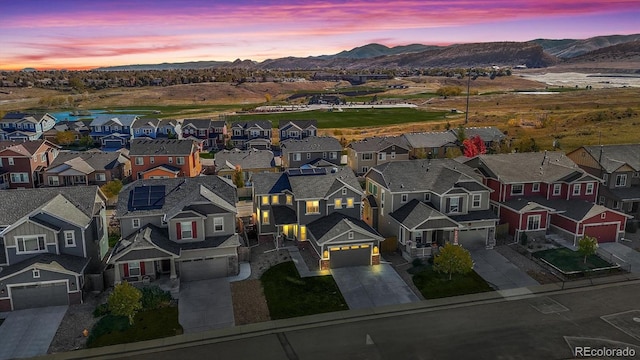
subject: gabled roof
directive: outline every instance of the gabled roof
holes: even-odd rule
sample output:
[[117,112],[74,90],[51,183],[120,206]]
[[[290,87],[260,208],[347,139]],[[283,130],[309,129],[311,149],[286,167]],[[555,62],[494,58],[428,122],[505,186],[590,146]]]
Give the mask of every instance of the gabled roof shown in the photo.
[[311,151],[315,152],[324,151],[342,151],[342,146],[337,138],[325,136],[321,137],[311,136],[300,140],[294,139],[289,139],[282,141],[280,145],[283,152],[303,151]]
[[456,143],[457,139],[453,133],[449,132],[424,132],[422,133],[412,133],[404,134],[405,139],[411,148],[437,148],[442,147],[448,145],[452,145]]
[[132,125],[139,117],[138,115],[127,115],[105,114],[97,114],[88,126],[102,126],[106,124],[111,122],[119,125],[125,127],[131,127]]
[[162,231],[157,227],[151,224],[147,224],[125,239],[121,239],[114,247],[108,262],[113,263],[119,259],[126,260],[133,260],[125,258],[127,254],[135,250],[140,253],[137,257],[148,258],[180,256],[180,249],[178,245],[168,239],[166,231]]
[[347,147],[351,148],[357,152],[375,152],[380,151],[386,149],[391,146],[396,146],[409,150],[409,145],[405,137],[401,135],[400,136],[380,137],[371,137],[358,141],[351,142]]
[[[291,191],[297,199],[315,199],[324,198],[330,195],[338,189],[346,186],[362,195],[363,193],[354,173],[349,167],[337,167],[326,170],[325,174],[317,175],[302,175],[294,176],[288,175],[288,180],[291,185]],[[290,170],[284,173],[289,174]]]
[[[608,208],[604,206],[593,203],[583,200],[547,200],[543,198],[536,201],[545,206],[555,209],[559,214],[563,216],[579,222],[583,221],[606,212],[614,212],[623,216],[632,217],[622,213]],[[605,220],[602,222],[606,222],[609,220]]]
[[304,130],[310,127],[316,127],[317,129],[317,120],[310,119],[312,120],[280,120],[278,124],[278,127],[280,131],[285,130],[287,130],[292,127],[297,127],[301,129],[302,130]]
[[180,123],[178,120],[174,119],[160,119],[159,124],[158,122],[158,127],[162,127],[169,126],[174,127]]
[[61,147],[46,140],[30,140],[26,141],[0,141],[0,152],[10,151],[20,155],[30,157],[39,152],[42,147],[45,146],[51,148],[59,148]]
[[256,127],[256,126],[266,130],[270,130],[272,128],[272,124],[271,121],[253,120],[249,121],[241,121],[233,122],[231,125],[232,128],[241,127],[239,128],[247,129],[252,127]]
[[289,183],[289,179],[286,173],[270,173],[265,173],[253,174],[251,181],[253,182],[253,187],[255,195],[278,194],[282,193],[285,191],[291,192],[291,184]]
[[116,168],[120,165],[128,161],[120,152],[104,152],[100,151],[84,152],[79,152],[61,151],[48,168],[47,172],[57,172],[63,168],[57,169],[56,168],[62,165],[68,165],[68,168],[73,168],[86,173],[84,174],[89,174],[96,170],[107,170]]
[[132,128],[140,128],[147,127],[156,128],[160,125],[160,120],[156,118],[147,118],[143,119],[139,119],[133,123]]
[[32,267],[41,268],[45,268],[48,270],[61,270],[77,274],[82,274],[89,262],[90,258],[62,254],[58,255],[50,253],[46,253],[18,262],[10,266],[0,269],[0,280],[8,277],[21,271]]
[[147,173],[152,171],[156,171],[158,170],[173,174],[178,174],[181,170],[180,168],[165,164],[161,164],[148,169],[142,172],[143,173]]
[[363,221],[337,212],[331,214],[314,221],[306,226],[310,235],[319,244],[323,244],[329,242],[333,239],[349,231],[354,231],[368,235],[373,239],[382,240],[384,239],[379,233]]
[[184,128],[190,126],[188,127],[193,127],[199,129],[207,129],[211,127],[211,124],[212,120],[210,119],[184,119],[182,123],[182,127]]
[[413,199],[389,215],[409,230],[420,229],[431,229],[455,227],[456,228],[461,226],[442,213],[430,206],[422,202],[415,199]]
[[393,192],[431,191],[438,194],[442,194],[456,187],[463,188],[476,189],[487,188],[482,185],[481,178],[471,167],[457,162],[451,159],[426,159],[422,160],[409,160],[388,162],[374,167],[364,176],[373,180]]
[[[494,127],[470,127],[464,129],[464,133],[467,138],[472,138],[478,135],[483,142],[498,142],[502,141],[506,137],[503,132],[498,129]],[[450,131],[457,137],[458,129],[451,129]]]
[[261,169],[275,167],[274,155],[272,151],[266,150],[259,150],[255,149],[247,150],[242,150],[234,149],[232,150],[226,150],[220,151],[215,154],[215,166],[217,170],[230,169],[235,169],[236,166],[240,166],[243,169]]
[[132,156],[163,156],[167,155],[188,156],[198,147],[193,140],[163,139],[134,139],[131,141],[129,155]]
[[37,123],[48,120],[54,120],[55,122],[55,117],[48,113],[36,113],[14,112],[8,112],[0,121],[1,122],[11,123],[20,122],[24,122]]
[[582,147],[596,160],[600,162],[600,164],[606,172],[611,173],[615,171],[626,164],[636,171],[640,171],[640,144],[621,144],[619,145],[585,146]]

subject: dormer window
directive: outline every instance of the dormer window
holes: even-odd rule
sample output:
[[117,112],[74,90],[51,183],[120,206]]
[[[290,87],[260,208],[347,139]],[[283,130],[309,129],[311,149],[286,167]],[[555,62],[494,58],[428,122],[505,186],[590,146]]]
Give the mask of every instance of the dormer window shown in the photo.
[[346,188],[342,188],[342,195],[347,195],[347,189]]
[[348,239],[354,239],[354,233],[353,231],[349,231],[348,234]]

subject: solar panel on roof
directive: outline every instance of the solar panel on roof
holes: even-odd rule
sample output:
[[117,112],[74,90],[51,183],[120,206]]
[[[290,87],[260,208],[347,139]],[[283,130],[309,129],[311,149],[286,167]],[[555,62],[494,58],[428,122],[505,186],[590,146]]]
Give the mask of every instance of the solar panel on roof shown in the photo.
[[154,185],[152,186],[138,186],[131,190],[128,207],[129,211],[147,210],[160,209],[163,207],[165,198],[165,185]]

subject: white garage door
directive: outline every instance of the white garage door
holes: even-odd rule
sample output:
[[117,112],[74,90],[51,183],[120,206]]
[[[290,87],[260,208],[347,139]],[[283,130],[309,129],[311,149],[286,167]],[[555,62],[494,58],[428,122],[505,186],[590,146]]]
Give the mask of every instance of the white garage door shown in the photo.
[[217,257],[215,258],[198,259],[183,261],[180,262],[180,279],[183,281],[193,281],[224,277],[228,275],[228,261],[227,257]]
[[65,305],[69,304],[66,282],[61,282],[57,283],[53,283],[32,285],[11,287],[11,297],[13,304],[13,309],[16,310],[41,307]]

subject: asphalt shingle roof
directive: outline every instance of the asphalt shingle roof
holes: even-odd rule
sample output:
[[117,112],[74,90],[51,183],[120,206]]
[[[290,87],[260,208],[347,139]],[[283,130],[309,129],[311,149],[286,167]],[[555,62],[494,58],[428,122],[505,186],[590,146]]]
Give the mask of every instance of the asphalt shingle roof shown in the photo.
[[259,150],[253,149],[244,151],[242,150],[235,149],[233,150],[225,150],[215,153],[215,165],[217,170],[224,169],[233,169],[237,166],[239,166],[243,169],[253,169],[270,168],[275,166],[274,156],[273,152],[266,150]]
[[357,152],[374,152],[383,150],[391,146],[396,146],[408,149],[409,146],[404,136],[396,136],[392,137],[374,137],[366,138],[360,141],[351,142],[348,146]]
[[196,146],[193,140],[162,139],[133,139],[131,142],[129,154],[131,156],[142,156],[165,155],[179,155],[186,156],[190,155]]
[[[640,144],[624,144],[622,145],[585,146],[584,149],[589,152],[596,161],[600,160],[601,165],[606,171],[610,173],[615,171],[626,163],[636,171],[640,171]],[[600,155],[602,149],[602,156]]]
[[420,201],[413,199],[395,211],[389,214],[389,215],[409,229],[417,228],[426,222],[430,222],[437,227],[459,227],[451,219],[434,208]]
[[456,136],[450,132],[425,132],[421,133],[413,133],[403,134],[408,144],[413,148],[438,148],[447,145],[451,144],[455,144],[457,140]]
[[117,167],[119,163],[124,163],[126,160],[120,152],[73,152],[61,151],[48,168],[51,169],[60,165],[71,162],[72,166],[74,160],[79,159],[95,170],[113,169]]
[[266,130],[272,129],[272,125],[271,121],[259,120],[252,120],[250,121],[241,121],[233,122],[231,126],[233,128],[240,127],[244,129],[247,129],[256,126],[260,127]]
[[322,151],[342,151],[342,146],[336,138],[327,136],[319,137],[311,136],[301,140],[293,139],[289,139],[280,143],[283,152],[302,151],[311,151],[315,152]]
[[90,126],[101,126],[113,120],[115,122],[120,124],[125,127],[131,127],[132,125],[139,117],[138,115],[132,115],[110,114],[96,114],[93,120],[90,124]]
[[206,129],[211,127],[211,124],[212,120],[210,119],[184,119],[182,123],[183,128],[188,125],[192,125],[196,128],[201,129]]
[[137,128],[141,128],[149,126],[150,127],[157,128],[160,123],[160,120],[156,118],[147,118],[143,119],[140,119],[136,121],[132,124],[132,128],[137,129]]
[[86,267],[90,260],[90,258],[86,258],[63,254],[58,255],[50,253],[46,253],[27,259],[6,267],[3,267],[0,271],[0,279],[5,278],[23,270],[36,264],[44,264],[48,265],[55,262],[67,270],[80,275]]
[[[464,129],[464,133],[467,138],[471,138],[477,136],[484,142],[499,142],[503,140],[506,136],[498,129],[494,127],[470,127]],[[453,129],[451,130],[457,138],[458,129]]]
[[316,220],[309,224],[307,226],[308,231],[318,244],[322,244],[327,242],[333,238],[350,230],[359,230],[370,234],[372,238],[377,238],[381,240],[382,236],[375,230],[363,221],[340,213],[335,212]]
[[280,120],[278,124],[279,130],[283,130],[291,126],[291,124],[295,125],[303,130],[309,127],[313,126],[317,128],[317,120],[309,119],[311,120]]

